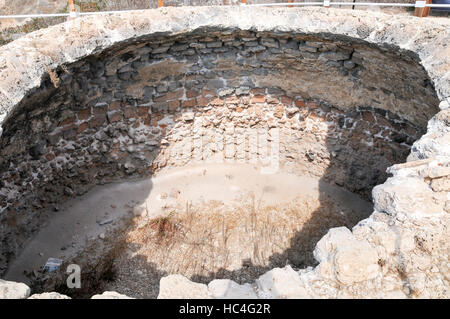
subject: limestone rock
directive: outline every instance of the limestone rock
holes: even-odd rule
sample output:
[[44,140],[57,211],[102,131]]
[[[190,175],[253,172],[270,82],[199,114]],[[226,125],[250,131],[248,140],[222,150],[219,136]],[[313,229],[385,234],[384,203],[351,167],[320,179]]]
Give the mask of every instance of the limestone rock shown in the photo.
[[427,133],[419,140],[414,143],[411,152],[407,160],[410,161],[440,156],[450,157],[450,109],[446,108],[437,114],[428,122]]
[[209,292],[213,298],[220,299],[256,299],[257,295],[250,284],[239,285],[233,281],[226,279],[219,279],[211,281],[208,285]]
[[378,275],[378,257],[376,252],[368,243],[356,241],[350,245],[338,248],[334,256],[334,270],[337,278],[341,283],[350,285],[354,283],[372,279]]
[[421,171],[421,175],[425,177],[433,178],[437,178],[449,176],[450,174],[450,166],[446,166],[444,167],[440,166],[436,166],[434,167],[430,167]]
[[168,275],[170,276],[163,277],[160,282],[160,289],[158,299],[206,299],[210,298],[208,288],[205,284],[195,283],[191,281],[185,277],[181,275]]
[[336,248],[337,244],[352,240],[353,235],[349,229],[345,227],[334,228],[330,229],[326,235],[322,237],[322,238],[316,245],[315,249],[313,253],[315,258],[319,262],[326,261]]
[[422,179],[414,177],[399,177],[390,178],[383,184],[375,187],[372,192],[375,210],[393,215],[397,214],[412,215],[423,215],[439,213],[443,211],[443,203],[436,203],[433,199],[433,191]]
[[106,291],[106,292],[92,296],[91,299],[135,299],[113,291]]
[[184,121],[186,122],[193,121],[195,117],[195,116],[194,112],[187,112],[183,113],[183,117],[182,115]]
[[394,291],[389,291],[382,294],[382,298],[387,299],[407,299],[407,295],[402,291],[400,290],[396,290]]
[[450,102],[448,101],[441,101],[440,105],[439,103],[439,107],[442,111],[443,110],[450,108]]
[[431,188],[436,192],[450,192],[450,177],[440,177],[442,178],[437,178],[432,180],[431,183]]
[[310,297],[298,273],[296,272],[288,265],[284,268],[275,268],[261,276],[259,278],[256,282],[258,289],[258,295],[262,298],[294,298],[301,299]]
[[313,255],[321,262],[316,271],[322,276],[326,278],[335,279],[346,286],[355,283],[373,279],[379,274],[378,255],[375,249],[370,246],[366,241],[357,240],[349,230],[344,227],[331,229],[317,244]]
[[9,281],[1,280],[0,278],[0,299],[25,299],[30,295],[31,289],[26,285],[22,283],[20,283]]
[[65,295],[54,292],[45,292],[47,293],[35,294],[34,294],[27,299],[71,299],[71,298]]

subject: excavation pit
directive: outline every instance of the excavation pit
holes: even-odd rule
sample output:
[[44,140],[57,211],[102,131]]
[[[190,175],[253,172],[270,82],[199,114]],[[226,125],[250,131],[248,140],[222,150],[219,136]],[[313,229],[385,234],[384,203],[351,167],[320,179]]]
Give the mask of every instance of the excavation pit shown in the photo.
[[[346,226],[350,228],[372,212],[372,204],[336,185],[321,183],[319,179],[283,173],[262,175],[259,169],[246,164],[210,164],[169,170],[158,174],[150,179],[138,180],[99,186],[79,198],[71,200],[60,207],[58,213],[34,238],[11,265],[6,277],[18,281],[32,283],[39,290],[42,283],[47,290],[55,290],[54,282],[48,279],[48,274],[30,274],[29,269],[39,270],[50,255],[65,259],[65,266],[72,263],[79,264],[86,273],[98,271],[89,286],[75,296],[85,297],[107,290],[120,291],[130,296],[144,298],[156,298],[159,290],[159,280],[167,274],[181,274],[201,282],[207,282],[219,278],[231,279],[242,283],[251,282],[270,269],[290,264],[298,268],[316,265],[312,253],[315,244],[331,227]],[[105,270],[114,275],[114,279],[105,280],[102,276],[104,262],[109,266]]]
[[[415,141],[426,132],[427,122],[439,111],[436,91],[417,54],[392,45],[376,44],[341,34],[243,28],[197,26],[186,32],[155,32],[123,40],[52,69],[48,67],[40,85],[32,90],[10,111],[3,123],[0,141],[0,238],[2,242],[0,268],[6,279],[33,283],[36,290],[58,290],[74,297],[86,297],[105,290],[113,290],[135,297],[154,298],[158,295],[160,278],[172,274],[181,274],[195,281],[206,283],[218,278],[231,279],[241,284],[250,283],[272,268],[290,265],[296,269],[318,265],[312,253],[318,241],[333,227],[345,226],[350,229],[373,212],[371,189],[387,180],[387,167],[406,161]],[[80,264],[88,285],[74,292],[64,288],[65,278],[41,274],[38,270],[50,256],[65,259],[62,269],[70,263]]]

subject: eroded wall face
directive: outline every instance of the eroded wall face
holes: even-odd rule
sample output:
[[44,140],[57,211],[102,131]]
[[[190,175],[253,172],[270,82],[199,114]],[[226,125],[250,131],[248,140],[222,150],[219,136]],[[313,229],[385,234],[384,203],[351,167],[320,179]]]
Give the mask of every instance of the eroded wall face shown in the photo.
[[279,170],[317,176],[369,198],[372,187],[384,181],[386,168],[392,164],[404,161],[413,142],[423,133],[427,121],[436,111],[438,103],[425,72],[413,58],[387,49],[381,49],[328,36],[319,39],[303,35],[263,34],[239,31],[207,32],[203,30],[196,34],[144,39],[137,43],[124,44],[105,53],[68,66],[49,76],[40,89],[30,95],[4,125],[4,131],[0,141],[0,238],[2,245],[0,269],[44,218],[38,211],[47,208],[57,208],[58,202],[85,193],[94,185],[132,176],[149,175],[156,170],[206,161],[253,162],[260,165],[272,148],[274,141],[279,141]]

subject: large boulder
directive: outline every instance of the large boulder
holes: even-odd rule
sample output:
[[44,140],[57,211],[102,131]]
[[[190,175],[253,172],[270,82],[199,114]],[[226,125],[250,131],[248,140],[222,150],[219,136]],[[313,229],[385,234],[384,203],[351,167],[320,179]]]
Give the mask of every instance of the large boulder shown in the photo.
[[379,273],[378,256],[377,251],[366,241],[357,240],[350,231],[346,227],[332,228],[317,244],[314,253],[315,258],[321,263],[317,268],[317,272],[321,277],[334,280],[345,285],[349,285],[367,280],[375,279]]
[[91,299],[135,299],[113,291],[106,291],[106,292],[92,296]]
[[170,276],[163,277],[160,282],[160,289],[158,299],[206,299],[210,298],[208,288],[205,284],[195,283],[191,281],[185,277],[181,275],[168,275]]
[[279,298],[277,299],[286,298],[295,298],[299,299],[304,298],[310,298],[310,297],[301,279],[299,274],[289,266],[282,268],[275,268],[261,276],[257,279],[258,295],[262,298]]
[[405,176],[396,176],[392,178],[389,178],[384,184],[376,186],[372,192],[375,211],[383,212],[394,216],[398,214],[402,214],[408,216],[417,216],[441,213],[443,210],[443,202],[436,201],[434,193],[427,183],[424,182],[422,178]]
[[20,283],[9,281],[1,280],[0,278],[0,299],[25,299],[29,297],[31,290],[28,286],[22,283]]
[[442,103],[443,110],[435,115],[428,123],[427,129],[427,133],[414,143],[410,154],[407,159],[408,162],[420,159],[432,158],[438,156],[443,156],[450,157],[450,109],[445,106],[450,102]]
[[38,294],[34,294],[30,297],[27,299],[72,299],[68,296],[64,295],[54,292],[46,292],[44,293]]

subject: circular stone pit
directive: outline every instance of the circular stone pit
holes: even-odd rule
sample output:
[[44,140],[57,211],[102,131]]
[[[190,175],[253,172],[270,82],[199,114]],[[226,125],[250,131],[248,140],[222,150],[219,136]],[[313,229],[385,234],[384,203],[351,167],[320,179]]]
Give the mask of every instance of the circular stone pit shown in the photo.
[[[386,181],[388,167],[408,159],[439,158],[414,165],[447,167],[445,148],[432,147],[413,142],[426,132],[427,122],[444,107],[448,86],[434,65],[423,65],[427,48],[403,45],[403,35],[394,32],[401,19],[391,25],[392,39],[362,23],[344,9],[330,15],[319,9],[251,9],[256,16],[244,23],[235,17],[248,15],[250,8],[173,8],[103,17],[99,20],[85,18],[37,32],[0,49],[0,55],[8,66],[41,57],[27,76],[19,73],[0,73],[5,97],[0,108],[2,132],[0,139],[0,239],[2,243],[0,266],[7,279],[20,280],[25,266],[31,268],[57,253],[91,270],[98,258],[108,260],[90,277],[93,287],[82,293],[90,295],[108,287],[135,297],[167,297],[167,281],[159,279],[174,272],[205,283],[217,278],[233,279],[240,284],[257,282],[251,287],[261,296],[275,296],[263,274],[272,268],[288,264],[297,269],[320,264],[310,272],[323,279],[334,278],[344,286],[389,274],[394,268],[395,293],[414,296],[406,267],[390,265],[392,259],[344,228],[328,229],[340,226],[351,228],[371,213],[372,188]],[[414,192],[422,187],[419,176],[431,185],[425,188],[434,202],[429,211],[443,213],[447,194],[445,174],[417,175],[408,168]],[[377,219],[396,218],[385,199],[379,200],[386,184],[373,192]],[[63,43],[72,43],[61,56],[56,45],[45,43],[46,31],[60,29]],[[12,58],[6,50],[23,45],[38,53]],[[326,241],[342,241],[350,248],[328,252]],[[433,54],[439,56],[444,35],[435,32],[436,43],[432,42]],[[368,265],[353,265],[352,249],[364,256]],[[429,122],[439,127],[447,116],[444,110]],[[71,229],[64,240],[52,231],[63,226]],[[384,14],[363,13],[369,19],[383,22]],[[12,92],[7,86],[23,76],[23,83]],[[295,296],[313,296],[328,293],[305,290]],[[60,247],[42,244],[48,239],[65,241]],[[304,14],[309,13],[326,24],[310,23]],[[340,20],[353,24],[353,32],[338,24]],[[175,17],[179,14],[189,17],[182,25]],[[35,250],[49,249],[45,254],[31,257]],[[285,276],[300,276],[288,266]],[[112,25],[123,25],[122,29],[106,31]],[[133,287],[135,281],[148,283],[144,287]],[[171,23],[162,22],[164,14],[172,17]],[[401,213],[422,212],[414,207]],[[424,23],[423,27],[433,32],[433,26]],[[432,232],[439,232],[446,218]],[[353,297],[359,293],[342,289]],[[279,16],[295,23],[280,22]],[[84,235],[92,242],[81,243]],[[348,270],[339,269],[348,262]],[[206,23],[205,14],[212,15]]]

